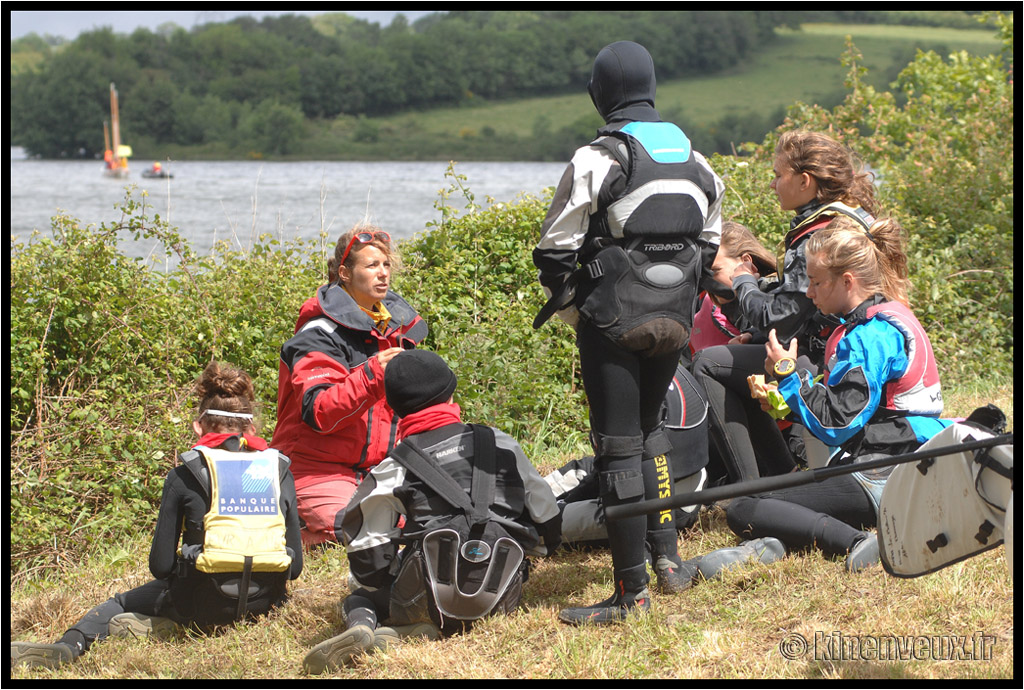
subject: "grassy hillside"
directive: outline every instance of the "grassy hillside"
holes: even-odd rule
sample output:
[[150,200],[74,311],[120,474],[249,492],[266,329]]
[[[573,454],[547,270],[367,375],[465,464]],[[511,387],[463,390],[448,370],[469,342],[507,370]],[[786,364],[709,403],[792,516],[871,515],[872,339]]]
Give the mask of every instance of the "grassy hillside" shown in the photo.
[[[845,92],[843,81],[847,73],[840,63],[847,35],[851,35],[869,70],[868,81],[877,87],[885,87],[913,57],[917,48],[933,49],[941,55],[962,50],[978,55],[998,51],[1000,44],[992,31],[899,26],[807,24],[799,31],[779,31],[779,40],[750,62],[725,74],[659,83],[657,107],[685,127],[708,127],[728,116],[767,118],[798,101],[832,106]],[[478,101],[473,105],[365,119],[341,118],[325,125],[315,138],[318,155],[356,159],[433,157],[470,160],[500,153],[486,139],[505,137],[527,140],[538,128],[556,131],[577,123],[585,136],[600,124],[583,83],[576,94],[501,102]],[[769,123],[750,140],[759,140],[777,122]],[[494,159],[515,158],[512,154]]]
[[885,87],[914,56],[916,48],[933,49],[941,55],[964,49],[973,54],[986,54],[997,51],[1000,45],[992,32],[897,26],[808,24],[800,31],[779,30],[779,41],[769,47],[752,63],[730,74],[668,83],[659,88],[659,108],[679,107],[688,118],[699,124],[709,124],[736,110],[765,114],[798,101],[822,104],[845,94],[844,81],[847,72],[839,62],[848,34],[864,57],[864,66],[868,68],[868,81],[877,87]]
[[[997,51],[1000,45],[991,31],[867,25],[808,24],[800,31],[778,30],[779,40],[750,63],[725,74],[659,83],[657,105],[663,110],[681,109],[688,118],[699,124],[710,123],[737,109],[761,112],[777,109],[799,101],[812,102],[844,92],[843,81],[847,73],[839,63],[846,35],[851,35],[869,70],[869,78],[883,85],[911,60],[918,46],[949,52],[962,49],[979,55]],[[458,135],[461,130],[480,132],[489,126],[498,131],[523,136],[530,135],[535,119],[543,115],[557,128],[594,112],[584,83],[577,94],[506,102],[482,103],[473,108],[441,109],[425,112],[407,113],[377,120],[382,127],[391,127],[396,134],[411,130]]]

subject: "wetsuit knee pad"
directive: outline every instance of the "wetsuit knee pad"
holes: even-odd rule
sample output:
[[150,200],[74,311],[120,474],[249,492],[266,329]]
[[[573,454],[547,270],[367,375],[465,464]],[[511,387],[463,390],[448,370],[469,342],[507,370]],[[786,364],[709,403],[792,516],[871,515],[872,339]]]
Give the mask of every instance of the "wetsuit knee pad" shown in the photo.
[[646,460],[652,459],[662,455],[668,455],[674,449],[663,427],[659,427],[647,435],[644,441],[643,450],[643,459]]
[[642,472],[634,470],[602,472],[599,475],[599,484],[601,497],[605,500],[606,504],[613,505],[634,500],[641,500],[644,496],[645,490]]
[[642,498],[644,494],[644,484],[641,469],[641,461],[644,445],[644,436],[614,436],[592,433],[592,439],[597,457],[597,465],[601,470],[598,476],[600,496],[611,504]]
[[644,436],[615,436],[600,434],[592,431],[591,440],[594,447],[596,456],[603,458],[626,458],[643,455],[644,450]]

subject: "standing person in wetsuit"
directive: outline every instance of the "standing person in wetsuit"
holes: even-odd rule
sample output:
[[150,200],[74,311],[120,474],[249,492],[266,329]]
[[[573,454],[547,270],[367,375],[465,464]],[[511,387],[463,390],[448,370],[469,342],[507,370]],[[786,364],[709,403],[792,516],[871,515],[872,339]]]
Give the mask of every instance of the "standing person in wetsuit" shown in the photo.
[[[653,59],[644,47],[624,40],[605,47],[596,57],[588,90],[605,123],[592,143],[577,150],[557,188],[533,256],[541,284],[551,298],[535,324],[553,310],[576,328],[582,375],[589,402],[591,429],[601,499],[607,507],[659,496],[673,483],[665,456],[671,447],[662,428],[661,407],[681,356],[687,346],[701,274],[709,270],[720,242],[723,183],[678,127],[663,121],[655,108],[655,77]],[[648,576],[645,560],[645,534],[650,542],[652,559],[664,567],[663,580],[678,577],[680,562],[671,511],[659,515],[619,520],[608,524],[608,538],[613,562],[615,591],[611,598],[592,606],[562,610],[560,619],[570,624],[615,622],[649,607]]]
[[[692,371],[708,397],[712,444],[728,469],[731,481],[742,481],[793,470],[795,462],[775,420],[750,398],[747,377],[762,372],[768,331],[776,329],[780,341],[797,340],[800,368],[817,373],[822,369],[825,340],[837,322],[820,314],[805,293],[808,286],[805,245],[812,235],[838,216],[849,217],[866,231],[879,213],[872,178],[847,147],[823,133],[795,130],[783,134],[775,150],[774,177],[771,186],[783,210],[795,212],[783,244],[784,253],[779,282],[764,291],[758,281],[758,271],[752,263],[743,263],[733,269],[732,284],[738,310],[748,327],[732,344],[710,347],[694,355]],[[758,439],[758,453],[754,451],[753,438]]]

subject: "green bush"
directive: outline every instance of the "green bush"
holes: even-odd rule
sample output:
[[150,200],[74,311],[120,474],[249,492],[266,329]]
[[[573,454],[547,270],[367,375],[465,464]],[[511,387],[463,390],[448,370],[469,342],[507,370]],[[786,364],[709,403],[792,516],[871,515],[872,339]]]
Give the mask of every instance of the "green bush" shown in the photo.
[[[111,532],[129,530],[161,488],[152,481],[159,465],[166,464],[166,448],[182,438],[173,416],[184,370],[189,367],[182,357],[181,333],[167,326],[175,322],[181,302],[137,262],[126,258],[116,250],[119,231],[135,232],[141,229],[134,218],[113,228],[87,229],[69,217],[53,218],[53,238],[12,246],[10,303],[11,331],[11,550],[15,558],[50,557],[67,549],[71,536],[78,547]],[[129,203],[128,214],[137,209]]]
[[466,195],[471,213],[460,217],[450,206],[441,205],[444,220],[403,247],[404,270],[395,281],[400,292],[407,295],[429,324],[430,334],[425,344],[450,362],[460,381],[455,399],[463,406],[467,419],[495,425],[519,439],[528,452],[539,452],[551,446],[564,447],[585,442],[587,428],[585,403],[577,371],[573,330],[555,318],[538,331],[532,328],[533,317],[545,302],[531,257],[549,201],[528,195],[512,203],[493,204],[484,209],[476,205],[461,176],[449,169],[454,191]]
[[[11,550],[19,567],[43,566],[78,553],[89,544],[129,530],[150,529],[164,476],[191,441],[192,382],[211,358],[234,363],[252,374],[261,406],[264,436],[270,437],[275,419],[280,345],[292,335],[299,306],[325,281],[326,239],[282,243],[267,235],[243,251],[222,242],[201,258],[159,218],[147,218],[144,204],[128,195],[121,223],[89,228],[64,215],[52,219],[52,237],[34,236],[29,243],[12,243],[11,276]],[[519,437],[531,453],[585,444],[586,408],[576,371],[571,329],[553,323],[536,332],[530,325],[543,300],[529,256],[547,203],[535,197],[479,209],[458,174],[453,188],[465,194],[473,211],[462,217],[442,202],[444,222],[402,246],[406,269],[396,276],[395,288],[407,296],[429,322],[430,336],[425,344],[449,360],[460,378],[458,398],[469,420],[489,422]],[[126,237],[158,239],[165,249],[160,263],[151,265],[124,256],[117,244]]]
[[886,213],[898,219],[908,232],[913,306],[930,335],[941,367],[956,377],[973,375],[982,361],[986,370],[1007,378],[1013,374],[1014,325],[1014,141],[1012,18],[995,15],[1005,47],[1002,56],[973,57],[960,52],[945,59],[931,52],[920,52],[892,84],[893,92],[880,92],[866,84],[859,53],[849,40],[843,60],[848,69],[848,96],[831,111],[816,105],[797,104],[790,108],[785,122],[761,143],[744,146],[742,158],[712,157],[712,164],[727,183],[726,216],[748,225],[771,249],[782,238],[789,218],[775,209],[767,191],[777,133],[797,127],[830,132],[857,152],[879,174],[879,198]]
[[[209,360],[218,359],[236,363],[253,374],[265,419],[275,419],[279,346],[291,335],[298,306],[323,279],[323,254],[317,242],[282,245],[264,237],[245,253],[221,243],[209,257],[197,257],[180,237],[157,218],[147,219],[143,205],[129,195],[120,224],[90,228],[65,215],[52,219],[52,237],[35,236],[28,244],[12,243],[10,268],[11,388],[11,550],[20,565],[43,564],[68,551],[76,552],[93,541],[152,524],[164,474],[174,465],[176,453],[190,446],[191,384]],[[127,237],[160,239],[166,250],[162,260],[177,262],[173,269],[129,259],[118,248],[118,239]]]

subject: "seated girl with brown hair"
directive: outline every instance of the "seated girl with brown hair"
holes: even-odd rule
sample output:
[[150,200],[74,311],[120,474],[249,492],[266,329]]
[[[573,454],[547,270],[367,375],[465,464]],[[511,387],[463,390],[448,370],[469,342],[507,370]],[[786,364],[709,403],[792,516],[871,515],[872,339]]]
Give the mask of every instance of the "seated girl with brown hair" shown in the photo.
[[[11,663],[54,668],[77,659],[96,642],[117,634],[164,636],[185,625],[204,630],[266,613],[286,599],[286,582],[300,576],[303,561],[294,483],[287,458],[271,448],[257,434],[253,421],[256,404],[253,382],[247,373],[230,365],[211,362],[194,385],[199,404],[192,427],[198,438],[191,450],[179,455],[180,463],[166,476],[148,565],[155,580],[114,596],[90,610],[55,643],[11,642]],[[252,548],[241,552],[227,547],[243,531]]]

